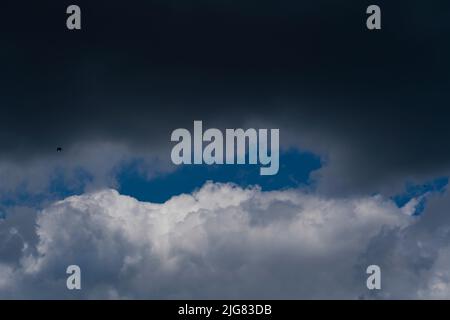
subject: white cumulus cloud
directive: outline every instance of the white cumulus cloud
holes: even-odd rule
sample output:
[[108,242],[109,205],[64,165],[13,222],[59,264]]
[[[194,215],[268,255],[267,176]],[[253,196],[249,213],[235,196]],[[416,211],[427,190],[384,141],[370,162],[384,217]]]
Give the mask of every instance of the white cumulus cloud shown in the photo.
[[[55,203],[38,214],[36,252],[24,254],[16,270],[1,269],[15,279],[14,289],[4,290],[0,286],[0,295],[28,297],[124,298],[359,298],[367,292],[364,256],[369,246],[380,234],[407,229],[414,219],[403,214],[391,200],[378,196],[342,199],[329,199],[296,190],[264,192],[257,188],[244,189],[230,184],[207,183],[195,193],[176,196],[162,205],[142,202],[109,189],[71,197]],[[72,264],[80,265],[82,272],[82,290],[77,292],[66,290],[66,267]]]

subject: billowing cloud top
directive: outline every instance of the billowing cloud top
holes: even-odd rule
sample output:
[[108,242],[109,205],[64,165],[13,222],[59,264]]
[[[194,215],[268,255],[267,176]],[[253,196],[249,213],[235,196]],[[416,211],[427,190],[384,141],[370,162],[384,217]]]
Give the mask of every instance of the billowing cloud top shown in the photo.
[[[367,263],[375,261],[381,265],[384,275],[382,297],[397,298],[433,297],[448,294],[445,269],[448,264],[448,246],[442,241],[448,231],[430,223],[429,219],[408,216],[390,200],[377,196],[347,199],[328,199],[294,190],[263,192],[256,188],[245,189],[229,184],[208,183],[195,193],[177,196],[162,204],[145,203],[111,190],[98,191],[80,196],[73,196],[45,208],[37,217],[37,236],[36,251],[27,250],[27,239],[23,238],[23,250],[18,268],[2,264],[0,290],[2,297],[148,298],[274,298],[353,298],[370,297],[365,284]],[[75,293],[67,290],[65,268],[72,264],[80,265],[83,277],[83,289]],[[434,207],[449,200],[436,199]],[[9,241],[21,234],[11,234]],[[400,282],[414,276],[414,281]],[[420,232],[420,236],[411,241]]]

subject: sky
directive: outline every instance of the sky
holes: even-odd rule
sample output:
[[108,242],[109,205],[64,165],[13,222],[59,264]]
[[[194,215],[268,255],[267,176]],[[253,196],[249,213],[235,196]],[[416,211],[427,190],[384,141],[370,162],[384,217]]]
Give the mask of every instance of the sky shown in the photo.
[[[7,0],[1,2],[0,37],[0,299],[170,299],[174,298],[405,299],[450,298],[449,195],[447,187],[450,168],[450,61],[449,27],[450,3],[446,1],[376,1],[382,12],[382,30],[368,31],[366,9],[373,1],[291,1],[179,0],[77,1],[82,13],[82,30],[66,29],[66,9],[73,2],[44,0],[25,5]],[[171,160],[171,133],[178,128],[192,129],[195,120],[202,120],[204,128],[276,128],[280,130],[280,171],[274,176],[260,176],[259,165],[174,165]],[[382,290],[367,290],[365,268],[374,263],[382,268]],[[82,290],[68,290],[66,268],[73,263],[82,268]]]

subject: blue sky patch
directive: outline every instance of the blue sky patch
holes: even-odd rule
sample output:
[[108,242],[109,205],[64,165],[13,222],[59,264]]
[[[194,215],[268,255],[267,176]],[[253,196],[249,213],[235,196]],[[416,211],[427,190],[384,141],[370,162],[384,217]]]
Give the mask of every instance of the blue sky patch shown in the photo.
[[259,165],[182,165],[174,172],[149,179],[143,176],[139,171],[139,163],[132,163],[124,167],[118,175],[119,189],[120,193],[134,197],[141,201],[163,203],[175,195],[185,193],[189,193],[202,186],[205,182],[210,180],[216,182],[232,182],[243,187],[251,185],[259,185],[264,190],[275,190],[299,187],[310,184],[309,177],[311,172],[321,167],[321,160],[317,155],[307,152],[301,152],[294,150],[290,150],[280,154],[280,169],[277,175],[271,176],[261,176],[259,173]]
[[[423,196],[429,192],[443,192],[448,184],[448,177],[441,177],[432,181],[421,184],[417,184],[407,183],[405,188],[405,192],[401,194],[392,197],[398,207],[402,207],[407,204],[411,199]],[[426,204],[426,197],[421,197],[416,207],[414,215],[420,215],[425,208]]]

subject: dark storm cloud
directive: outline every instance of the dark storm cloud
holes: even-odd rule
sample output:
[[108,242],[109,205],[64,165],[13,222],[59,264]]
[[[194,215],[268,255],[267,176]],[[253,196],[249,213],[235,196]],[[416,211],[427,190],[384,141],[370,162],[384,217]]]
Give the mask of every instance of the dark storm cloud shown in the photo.
[[76,1],[82,9],[82,31],[70,32],[65,27],[65,10],[69,2],[40,1],[24,7],[9,0],[2,5],[1,89],[0,145],[3,159],[26,160],[47,156],[58,145],[71,146],[88,141],[110,141],[124,144],[132,148],[161,150],[166,157],[170,132],[177,127],[190,127],[194,119],[205,120],[208,126],[238,127],[253,121],[262,121],[282,129],[282,144],[303,144],[330,157],[330,166],[326,172],[331,178],[330,189],[352,189],[370,184],[378,186],[397,177],[422,176],[441,174],[447,170],[450,161],[449,94],[449,27],[450,3],[443,1],[427,3],[420,1],[376,1],[382,9],[382,31],[369,32],[365,26],[367,1],[214,1],[155,1],[122,2]]

